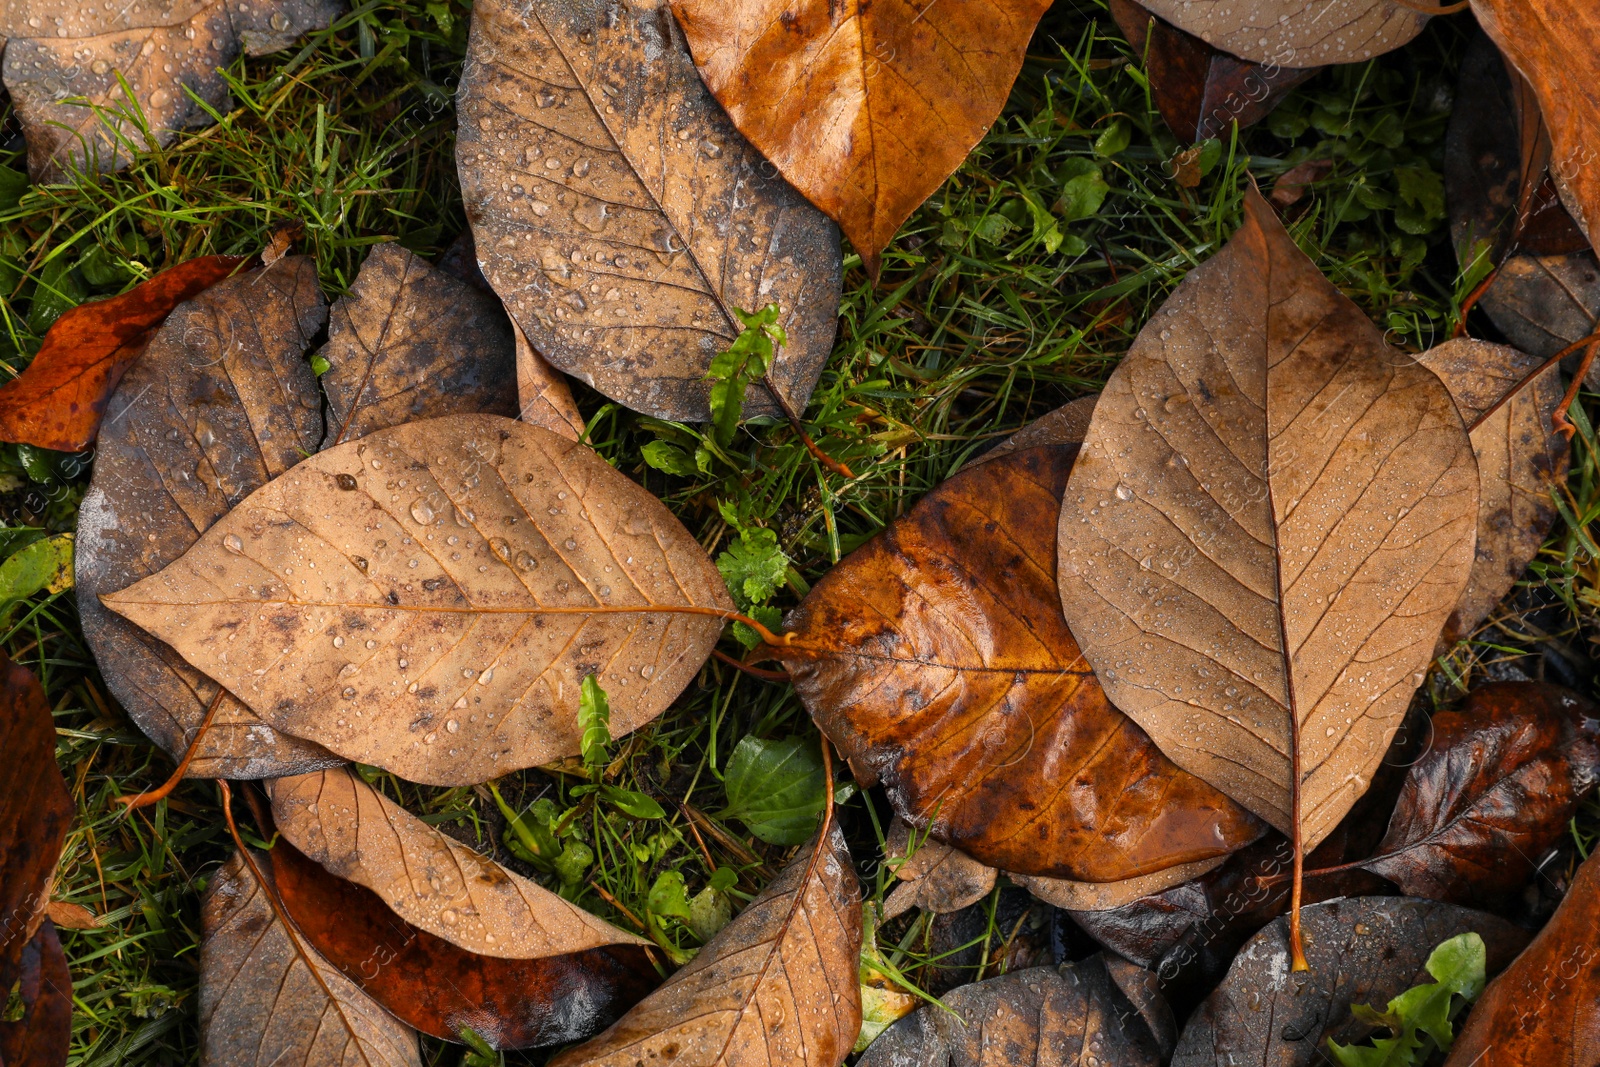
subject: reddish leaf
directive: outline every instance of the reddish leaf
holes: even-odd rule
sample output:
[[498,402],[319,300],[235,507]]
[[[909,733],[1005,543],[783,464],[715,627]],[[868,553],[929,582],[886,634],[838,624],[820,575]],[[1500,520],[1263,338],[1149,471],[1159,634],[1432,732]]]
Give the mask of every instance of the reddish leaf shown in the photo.
[[84,449],[95,439],[106,404],[129,365],[136,359],[150,334],[175,307],[231,274],[245,259],[233,256],[207,256],[171,267],[122,295],[70,309],[51,326],[37,355],[18,379],[0,388],[0,440],[71,452]]
[[[8,766],[0,786],[0,923],[0,967],[15,962],[42,922],[62,842],[75,808],[55,760],[55,731],[50,707],[33,673],[0,655],[0,749]],[[11,985],[0,986],[0,999]],[[11,1060],[0,1057],[0,1064],[10,1064]]]
[[10,965],[0,964],[0,990],[7,995],[15,989],[23,1010],[19,1018],[0,1019],[0,1065],[7,1067],[60,1067],[66,1063],[71,1037],[72,987],[69,969],[54,926],[46,920],[24,948],[18,961]]
[[1394,882],[1408,894],[1466,904],[1491,905],[1502,902],[1535,876],[1535,860],[1564,834],[1581,798],[1600,778],[1600,750],[1594,735],[1600,727],[1600,708],[1574,693],[1552,685],[1513,682],[1489,685],[1474,691],[1460,711],[1434,715],[1432,743],[1426,754],[1412,767],[1378,854],[1361,866]]
[[1493,980],[1472,1010],[1456,1040],[1444,1067],[1575,1067],[1600,1063],[1600,860],[1592,858],[1580,867],[1575,881],[1554,917],[1503,974]]
[[659,981],[644,947],[618,945],[541,959],[504,959],[473,954],[403,922],[373,891],[335,877],[281,839],[271,852],[275,880],[287,912],[314,949],[395,1016],[415,1029],[443,1038],[454,1038],[459,1026],[469,1026],[497,1048],[541,1047],[583,1039],[602,1029],[648,993]]

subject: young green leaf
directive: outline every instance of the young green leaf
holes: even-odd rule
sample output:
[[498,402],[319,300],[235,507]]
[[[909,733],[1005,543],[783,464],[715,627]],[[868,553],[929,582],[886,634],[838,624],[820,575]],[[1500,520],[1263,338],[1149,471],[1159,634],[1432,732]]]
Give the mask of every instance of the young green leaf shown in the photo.
[[710,395],[713,439],[723,448],[730,446],[741,416],[744,399],[749,385],[763,378],[776,355],[776,348],[788,343],[786,333],[777,323],[780,308],[775,302],[754,313],[734,309],[744,328],[728,349],[713,358],[706,379],[713,383]]
[[589,674],[582,682],[578,715],[578,723],[581,733],[581,757],[584,765],[594,771],[601,769],[609,762],[610,722],[610,708],[607,696],[594,674]]
[[682,477],[693,477],[698,471],[694,458],[678,446],[659,439],[645,444],[641,450],[642,457],[649,466],[669,474]]
[[729,761],[724,783],[729,804],[721,815],[741,820],[754,836],[772,845],[792,846],[804,843],[816,830],[816,821],[826,805],[824,770],[817,743],[809,738],[793,737],[770,741],[748,736],[739,742]]
[[1341,1045],[1329,1038],[1327,1045],[1341,1067],[1423,1067],[1435,1048],[1447,1052],[1454,1038],[1451,1018],[1482,994],[1486,979],[1486,946],[1479,933],[1467,932],[1451,938],[1435,948],[1424,966],[1436,982],[1415,986],[1391,1000],[1383,1013],[1367,1005],[1352,1005],[1352,1014],[1364,1023],[1388,1028],[1394,1036],[1373,1039],[1372,1047]]
[[761,603],[771,597],[784,580],[789,561],[779,544],[774,530],[756,527],[741,530],[738,539],[717,557],[716,565],[736,600],[742,600],[745,605]]
[[0,601],[25,598],[44,590],[55,593],[73,586],[73,534],[65,533],[32,542],[13,554],[0,565]]

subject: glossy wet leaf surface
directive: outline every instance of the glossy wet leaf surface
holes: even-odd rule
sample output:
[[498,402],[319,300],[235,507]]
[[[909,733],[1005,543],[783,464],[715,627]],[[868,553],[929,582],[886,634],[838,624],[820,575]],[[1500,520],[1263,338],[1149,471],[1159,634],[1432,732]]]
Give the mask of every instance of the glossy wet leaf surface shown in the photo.
[[1405,44],[1423,30],[1428,16],[1389,0],[1334,0],[1310,5],[1301,0],[1139,0],[1148,10],[1221,50],[1252,62],[1304,68],[1327,64],[1360,62]]

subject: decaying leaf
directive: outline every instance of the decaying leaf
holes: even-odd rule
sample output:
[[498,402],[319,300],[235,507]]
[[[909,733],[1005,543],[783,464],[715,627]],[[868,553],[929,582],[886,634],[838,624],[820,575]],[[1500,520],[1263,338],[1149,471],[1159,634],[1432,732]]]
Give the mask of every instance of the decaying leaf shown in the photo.
[[47,919],[21,946],[20,956],[11,960],[0,959],[0,987],[7,999],[7,1013],[0,1017],[0,1063],[12,1067],[65,1067],[71,1044],[73,1003],[71,974],[55,928]]
[[1074,963],[1026,969],[960,987],[895,1024],[873,1043],[859,1062],[860,1067],[1010,1067],[1017,1065],[1114,1064],[1118,1067],[1162,1067],[1164,1052],[1138,1009],[1108,973],[1107,962],[1097,955]]
[[877,274],[880,254],[902,222],[958,167],[1001,111],[1047,0],[944,0],[936,4],[897,0],[799,0],[671,0],[700,72],[739,130],[809,200],[837,221],[872,274]]
[[1429,18],[1414,7],[1389,0],[1328,0],[1312,4],[1302,0],[1139,0],[1151,12],[1220,49],[1251,62],[1301,68],[1328,64],[1361,62],[1405,44],[1419,34]]
[[51,922],[59,928],[82,930],[97,929],[102,925],[100,917],[88,908],[78,904],[59,900],[53,900],[48,903],[46,911]]
[[1092,882],[1067,879],[1030,876],[1014,872],[1006,872],[1009,878],[1038,898],[1060,908],[1079,911],[1101,911],[1119,908],[1132,901],[1200,877],[1224,862],[1225,857],[1218,857],[1179,864],[1146,874],[1112,881]]
[[[1471,633],[1513,587],[1538,552],[1558,513],[1551,492],[1565,484],[1571,455],[1566,440],[1552,429],[1551,419],[1565,393],[1559,373],[1545,372],[1469,431],[1480,479],[1475,558],[1469,582],[1444,629],[1444,640],[1451,643]],[[1417,360],[1440,377],[1465,422],[1470,426],[1518,386],[1543,360],[1508,346],[1461,337],[1425,351]]]
[[1108,380],[1065,494],[1060,520],[1060,593],[1074,635],[1113,702],[1146,729],[1167,756],[1312,849],[1364,793],[1432,656],[1432,649],[1471,572],[1479,477],[1463,422],[1439,378],[1388,347],[1375,325],[1319,273],[1254,191],[1246,193],[1246,222],[1221,252],[1186,276]]
[[586,425],[574,402],[569,385],[561,374],[537,353],[514,321],[511,325],[515,343],[516,376],[520,419],[574,440],[583,440]]
[[143,731],[174,756],[185,750],[214,698],[222,701],[190,768],[195,776],[268,777],[328,766],[338,760],[321,748],[278,732],[183,661],[176,651],[101,606],[100,596],[152,574],[180,557],[206,529],[252,492],[314,451],[323,435],[321,398],[304,352],[327,318],[312,260],[288,256],[271,267],[223,281],[182,307],[167,321],[124,377],[108,408],[89,488],[80,506],[76,547],[76,585],[84,632],[111,692]]
[[530,1048],[570,1042],[590,1037],[647,994],[660,981],[645,948],[630,944],[611,944],[569,954],[532,959],[511,959],[472,953],[405,922],[368,888],[332,875],[281,839],[272,851],[275,879],[286,909],[300,931],[320,955],[406,1024],[439,1038],[454,1039],[463,1025],[471,1028],[497,1049]]
[[383,243],[370,251],[350,291],[333,304],[329,318],[328,341],[320,352],[330,367],[320,378],[328,399],[328,426],[322,448],[351,441],[373,431],[420,419],[462,412],[477,412],[513,416],[517,413],[515,356],[509,323],[495,298],[437,269],[396,243]]
[[1592,857],[1582,865],[1555,915],[1506,971],[1492,981],[1465,1020],[1444,1067],[1548,1067],[1600,1063],[1600,861]]
[[680,1067],[779,1063],[799,1067],[836,1067],[848,1056],[862,1021],[857,968],[862,936],[859,887],[842,834],[835,824],[803,849],[791,864],[687,965],[599,1037],[551,1060],[551,1067],[632,1067],[639,1062],[671,1062]]
[[900,864],[894,867],[895,876],[902,883],[884,900],[883,919],[892,918],[914,907],[940,914],[957,911],[985,897],[994,887],[998,872],[956,849],[915,832],[903,820],[895,818],[886,845],[886,861]]
[[[49,703],[34,674],[0,654],[0,752],[4,752],[9,766],[0,787],[0,972],[17,961],[44,921],[51,887],[65,834],[76,812],[55,758],[55,727]],[[12,987],[9,981],[0,988],[0,997]]]
[[269,787],[276,827],[298,850],[339,877],[373,890],[406,923],[469,951],[488,956],[529,959],[576,952],[611,944],[647,944],[423,823],[344,767],[273,781]]
[[1107,883],[1214,858],[1261,836],[1263,825],[1216,790],[1170,763],[1132,721],[1112,707],[1072,640],[1056,594],[1053,525],[1076,448],[1051,444],[1017,451],[958,473],[921,500],[908,514],[827,573],[788,620],[792,644],[772,650],[789,665],[797,693],[864,783],[881,779],[898,814],[985,864],[1020,873]]
[[1270,114],[1290,90],[1315,74],[1318,68],[1292,68],[1273,63],[1264,65],[1246,61],[1220,51],[1162,19],[1155,18],[1137,0],[1110,0],[1109,11],[1146,66],[1153,100],[1170,129],[1185,143],[1228,137],[1230,124],[1248,128]]
[[[209,1067],[395,1067],[420,1064],[416,1034],[395,1020],[305,943],[303,936],[287,927],[270,904],[268,889],[259,882],[241,854],[236,853],[214,878],[202,905],[201,983],[199,1013],[203,1064]],[[261,855],[254,860],[264,877],[271,878],[270,859]]]
[[[283,49],[302,33],[327,26],[345,6],[340,0],[169,0],[165,2],[92,5],[69,0],[13,0],[0,10],[0,46],[4,47],[3,78],[27,137],[29,168],[36,183],[61,179],[70,168],[109,171],[128,162],[126,139],[143,149],[142,133],[131,117],[136,105],[157,144],[170,145],[182,130],[211,124],[206,107],[225,113],[232,107],[222,71],[242,52],[255,57]],[[126,81],[132,100],[124,92],[121,82]]]
[[1535,861],[1566,832],[1580,800],[1600,779],[1600,708],[1572,691],[1539,683],[1507,682],[1474,689],[1460,711],[1437,713],[1432,720],[1433,735],[1428,751],[1411,768],[1386,835],[1365,866],[1412,895],[1488,907],[1502,903],[1536,876]]
[[258,490],[203,534],[187,554],[161,572],[101,601],[175,648],[277,728],[420,783],[469,784],[581,751],[576,708],[583,678],[596,674],[612,700],[611,735],[629,732],[658,716],[700,669],[733,607],[712,561],[666,507],[586,447],[529,424],[490,415],[455,415],[383,430],[321,452]]
[[1415,984],[1431,981],[1424,964],[1434,947],[1460,933],[1475,932],[1486,942],[1488,974],[1499,973],[1529,941],[1528,932],[1490,914],[1446,904],[1401,897],[1359,897],[1334,900],[1302,909],[1302,921],[1309,972],[1291,971],[1287,919],[1276,919],[1244,946],[1223,981],[1190,1018],[1178,1042],[1171,1067],[1209,1067],[1228,1062],[1304,1067],[1325,1062],[1327,1038],[1347,1045],[1365,1037],[1370,1028],[1352,1017],[1351,1004],[1383,1004]]
[[[831,346],[842,277],[836,229],[768,167],[733,127],[701,82],[665,6],[598,0],[483,1],[474,5],[470,46],[459,98],[458,168],[483,272],[528,340],[548,362],[636,410],[669,420],[704,421],[709,417],[707,369],[741,330],[734,312],[779,304],[789,342],[768,375],[791,410],[802,411]],[[778,414],[772,396],[761,386],[747,398],[747,414]]]
[[82,450],[95,440],[107,404],[129,365],[137,358],[153,332],[177,306],[232,274],[245,261],[234,256],[206,256],[171,267],[119,296],[82,305],[64,312],[48,329],[38,353],[19,377],[0,388],[0,440],[70,452]]
[[1592,46],[1600,31],[1600,10],[1590,4],[1573,4],[1557,0],[1471,0],[1479,24],[1532,87],[1552,143],[1550,170],[1569,210],[1593,242],[1600,241],[1600,168],[1596,168],[1596,144],[1600,142],[1600,52]]
[[969,460],[963,469],[996,459],[1020,449],[1045,445],[1077,445],[1081,443],[1089,425],[1098,394],[1091,394],[1073,400],[1031,421],[988,450]]

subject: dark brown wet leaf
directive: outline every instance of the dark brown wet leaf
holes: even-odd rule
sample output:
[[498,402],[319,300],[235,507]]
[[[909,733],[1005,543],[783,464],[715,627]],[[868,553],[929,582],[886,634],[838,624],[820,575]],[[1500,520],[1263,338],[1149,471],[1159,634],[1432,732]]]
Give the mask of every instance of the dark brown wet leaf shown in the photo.
[[923,498],[908,514],[828,572],[788,620],[796,644],[775,652],[786,660],[798,694],[863,782],[881,779],[898,814],[985,864],[1026,874],[1107,883],[1218,857],[1259,837],[1265,826],[1221,794],[1167,760],[1132,721],[1112,707],[1076,648],[1055,592],[1054,521],[1076,448],[1052,445],[1016,451],[957,474]]
[[1571,451],[1566,439],[1552,429],[1552,417],[1563,399],[1564,387],[1560,373],[1552,369],[1522,388],[1523,379],[1544,360],[1508,346],[1461,337],[1431,348],[1419,356],[1417,361],[1441,377],[1463,419],[1470,426],[1514,389],[1516,394],[1469,432],[1481,480],[1474,564],[1469,582],[1444,628],[1442,640],[1451,643],[1472,633],[1514,586],[1538,552],[1558,513],[1553,497],[1566,483]]
[[640,1063],[672,1062],[677,1067],[714,1067],[767,1064],[789,1067],[838,1067],[849,1053],[862,1022],[858,973],[862,934],[860,891],[843,835],[836,824],[802,848],[787,868],[688,964],[600,1036],[553,1059],[549,1067],[633,1067]]
[[564,376],[552,366],[534,349],[520,329],[512,322],[511,327],[514,336],[519,418],[573,440],[582,440],[586,427]]
[[1434,947],[1455,935],[1470,931],[1480,934],[1487,948],[1487,971],[1491,976],[1504,969],[1529,940],[1529,933],[1493,915],[1452,905],[1403,897],[1342,898],[1302,909],[1307,972],[1291,972],[1287,919],[1274,920],[1243,947],[1223,981],[1190,1018],[1178,1042],[1170,1067],[1214,1067],[1231,1062],[1303,1067],[1324,1063],[1328,1037],[1345,1045],[1364,1038],[1371,1028],[1354,1020],[1349,1009],[1354,1003],[1382,1005],[1420,981],[1430,981],[1423,966]]
[[13,961],[0,960],[0,989],[8,999],[7,1009],[12,1008],[11,996],[14,992],[16,1017],[9,1014],[0,1020],[0,1063],[8,1067],[64,1067],[70,1051],[73,1009],[71,976],[55,927],[47,919],[23,946],[19,957]]
[[310,944],[346,977],[407,1024],[436,1037],[453,1039],[460,1025],[470,1026],[498,1049],[542,1047],[588,1038],[646,995],[660,981],[645,948],[615,943],[570,954],[533,959],[514,959],[474,954],[403,921],[370,889],[333,876],[282,840],[272,850],[272,860],[286,909]]
[[491,415],[459,414],[380,430],[315,455],[256,491],[204,533],[181,559],[130,588],[102,595],[102,602],[163,639],[280,730],[420,783],[466,785],[580,752],[579,695],[583,678],[594,674],[609,694],[613,737],[633,730],[657,717],[697,674],[733,610],[723,581],[707,553],[663,504],[587,447],[526,423]]
[[1155,105],[1170,128],[1185,144],[1229,136],[1229,127],[1235,122],[1242,128],[1256,124],[1272,112],[1291,89],[1309,79],[1319,68],[1292,68],[1273,63],[1251,63],[1217,49],[1152,14],[1136,0],[1110,0],[1110,12],[1138,56],[1142,55]]
[[1035,27],[1048,4],[1045,0],[943,0],[935,4],[895,0],[671,0],[703,77],[737,126],[784,177],[840,225],[872,275],[877,273],[880,253],[905,219],[957,168],[1001,112]]
[[1581,866],[1558,911],[1523,953],[1484,990],[1459,1032],[1444,1067],[1561,1067],[1600,1063],[1600,861],[1592,857]]
[[373,246],[349,292],[334,303],[329,316],[328,342],[320,351],[330,366],[320,379],[328,398],[328,426],[322,448],[354,440],[370,432],[411,421],[461,412],[517,415],[515,354],[510,324],[496,299],[441,271],[394,242]]
[[[203,1067],[411,1067],[420,1064],[416,1034],[393,1018],[306,944],[302,935],[286,926],[272,907],[268,893],[238,852],[216,874],[202,905],[201,979],[199,1009]],[[269,858],[263,855],[255,860],[265,877],[272,878]]]
[[185,262],[158,274],[121,295],[80,305],[65,312],[50,326],[36,355],[19,377],[0,387],[0,439],[66,452],[84,450],[95,440],[105,408],[123,375],[173,309],[236,271],[245,260],[232,256],[207,256]]
[[[709,362],[741,332],[734,309],[752,312],[777,302],[789,341],[769,375],[792,410],[802,411],[831,346],[842,277],[837,229],[783,181],[739,135],[700,80],[666,6],[618,0],[534,1],[482,0],[474,6],[470,48],[462,78],[457,163],[484,274],[534,348],[553,365],[638,411],[678,421],[709,419]],[[746,399],[747,415],[779,412],[765,387],[755,387]]]
[[1489,684],[1474,691],[1459,711],[1434,714],[1431,747],[1411,769],[1377,857],[1362,864],[1412,895],[1485,907],[1501,905],[1536,876],[1535,863],[1567,832],[1579,802],[1600,779],[1600,707],[1568,690],[1538,682]]
[[998,872],[955,849],[911,829],[903,820],[896,818],[892,824],[886,848],[886,861],[903,860],[894,870],[900,884],[884,901],[882,916],[886,920],[915,907],[935,913],[947,913],[959,910],[986,896],[994,888]]
[[1223,249],[1189,274],[1142,331],[1106,384],[1067,487],[1060,516],[1059,591],[1073,634],[1111,700],[1144,728],[1165,755],[1310,849],[1326,836],[1365,792],[1432,658],[1432,650],[1472,571],[1479,475],[1462,419],[1440,379],[1390,347],[1372,321],[1321,274],[1257,193],[1246,191],[1244,223]]
[[[311,259],[287,256],[273,266],[219,283],[176,311],[124,377],[107,410],[91,481],[79,511],[76,547],[76,586],[84,633],[113,695],[143,731],[174,756],[186,748],[218,691],[215,683],[186,664],[174,650],[101,606],[99,597],[162,569],[185,552],[198,536],[249,494],[296,463],[322,440],[321,397],[305,356],[311,338],[322,329],[327,313]],[[330,765],[338,760],[319,747],[279,733],[234,699],[226,695],[189,771],[196,776],[269,777]]]
[[330,873],[379,893],[385,904],[407,923],[471,952],[488,956],[529,959],[574,953],[607,945],[646,945],[645,941],[620,930],[430,826],[384,796],[347,767],[275,780],[268,785],[276,827],[301,853],[323,865]]
[[[75,806],[56,762],[56,734],[51,708],[34,674],[0,654],[0,753],[4,753],[8,768],[0,787],[0,970],[16,961],[43,922],[65,834],[75,814]],[[12,986],[0,984],[0,998]]]
[[1137,1007],[1110,976],[1104,959],[1094,956],[1075,963],[1026,969],[958,988],[940,998],[940,1005],[926,1005],[889,1028],[869,1047],[858,1067],[1014,1067],[1018,1065],[1114,1064],[1118,1067],[1162,1067],[1163,1051]]
[[[182,131],[212,124],[205,106],[223,113],[231,110],[230,95],[222,72],[241,53],[258,57],[285,48],[304,32],[325,27],[346,5],[340,0],[189,0],[185,2],[83,4],[77,0],[13,0],[0,10],[0,46],[4,47],[3,78],[27,137],[29,168],[36,182],[59,180],[71,168],[107,171],[126,165],[128,154],[121,137],[142,148],[142,134],[129,116],[135,104],[159,145],[170,145]],[[94,110],[75,97],[114,114],[109,130]],[[131,104],[121,85],[124,80],[132,92]]]

